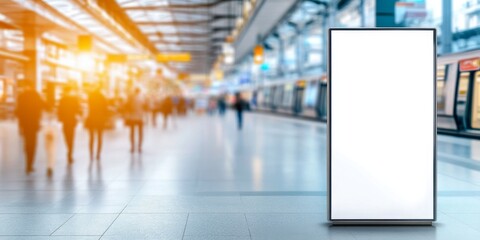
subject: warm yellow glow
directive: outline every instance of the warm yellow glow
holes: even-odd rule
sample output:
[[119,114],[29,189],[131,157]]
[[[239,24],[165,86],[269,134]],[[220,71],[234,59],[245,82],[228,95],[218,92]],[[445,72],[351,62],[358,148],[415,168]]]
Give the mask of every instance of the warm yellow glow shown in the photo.
[[260,45],[256,45],[253,52],[254,59],[254,63],[257,64],[262,64],[264,59],[264,50],[262,46]]
[[245,17],[246,15],[247,17],[252,9],[252,3],[248,1],[245,1],[244,4],[243,9]]
[[77,57],[77,67],[82,70],[84,71],[88,71],[93,72],[95,67],[95,60],[92,53],[80,53]]
[[66,54],[62,61],[63,61],[64,64],[71,67],[75,67],[76,63],[76,60],[74,55],[72,54]]
[[237,28],[241,28],[244,22],[244,21],[242,17],[238,17],[240,18],[237,18],[236,25]]
[[191,60],[191,55],[188,53],[165,53],[163,54],[159,54],[156,56],[156,60],[159,62],[190,62]]
[[223,80],[224,76],[224,72],[221,70],[216,70],[214,73],[216,79],[219,80]]
[[146,54],[137,54],[135,55],[127,55],[127,60],[131,61],[135,61],[146,60],[150,59],[150,56]]

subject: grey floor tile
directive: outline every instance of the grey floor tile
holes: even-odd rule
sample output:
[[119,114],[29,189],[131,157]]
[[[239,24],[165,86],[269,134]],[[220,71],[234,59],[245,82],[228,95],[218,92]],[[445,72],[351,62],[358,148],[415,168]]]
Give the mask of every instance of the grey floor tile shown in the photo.
[[128,213],[186,213],[195,212],[199,213],[232,212],[244,212],[244,209],[241,200],[239,196],[234,197],[228,196],[140,196],[132,200],[132,201],[123,212]]
[[247,197],[243,196],[242,201],[245,206],[245,211],[248,213],[325,213],[327,210],[326,201],[326,197],[316,196],[249,196]]
[[105,234],[106,238],[104,239],[181,239],[184,231],[187,218],[187,214],[121,214],[115,221]]
[[438,210],[442,212],[449,213],[480,213],[480,200],[476,197],[459,197],[451,196],[449,197],[439,197],[437,202],[438,204]]
[[[322,123],[308,122],[256,114],[246,114],[243,132],[235,130],[235,116],[230,113],[223,118],[212,116],[190,116],[178,119],[178,128],[163,130],[146,126],[144,153],[131,155],[128,150],[128,129],[121,127],[105,132],[104,150],[101,162],[90,165],[88,159],[88,133],[82,128],[77,129],[75,164],[69,168],[64,158],[66,150],[64,144],[58,145],[58,159],[53,177],[49,179],[45,174],[46,163],[44,147],[38,148],[35,174],[24,176],[21,146],[16,122],[0,120],[0,200],[0,235],[0,239],[57,239],[91,240],[100,238],[100,233],[108,229],[102,239],[210,239],[251,239],[286,239],[334,239],[338,240],[379,239],[480,240],[479,218],[480,210],[480,174],[477,169],[468,167],[477,163],[480,141],[439,136],[438,187],[440,191],[438,200],[439,220],[432,228],[390,227],[332,227],[327,224],[325,195],[326,187],[326,126]],[[91,236],[48,236],[58,229],[55,234],[87,234]],[[114,222],[110,217],[122,213]],[[39,146],[44,146],[43,138],[39,138]]]
[[0,236],[0,240],[99,240],[101,236]]
[[349,229],[330,227],[326,222],[326,214],[287,214],[279,213],[271,214],[249,213],[251,214],[246,214],[248,223],[252,238],[255,239],[267,239],[269,238],[274,239],[278,238],[285,239],[299,239],[316,237],[319,239],[332,239],[336,238],[341,239],[351,239],[351,233]]
[[66,222],[72,215],[70,214],[0,214],[0,235],[49,235]]
[[211,236],[249,236],[249,232],[246,220],[244,214],[189,214],[188,220],[185,232],[185,236],[200,236],[204,237]]
[[461,222],[480,232],[480,213],[459,213],[455,214],[448,214],[447,215],[452,217],[460,222]]
[[119,214],[76,214],[52,234],[54,235],[67,235],[71,236],[76,235],[103,235],[107,229],[113,222],[118,215]]
[[122,212],[126,205],[101,205],[96,204],[94,205],[79,206],[75,209],[75,213],[81,213],[100,214],[109,214],[109,213],[113,214]]

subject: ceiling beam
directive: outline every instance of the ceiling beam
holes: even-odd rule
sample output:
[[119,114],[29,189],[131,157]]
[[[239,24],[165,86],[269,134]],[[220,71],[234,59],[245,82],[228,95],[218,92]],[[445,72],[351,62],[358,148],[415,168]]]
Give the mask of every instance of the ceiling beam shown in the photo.
[[209,45],[212,43],[208,41],[201,42],[189,41],[170,41],[160,40],[158,41],[152,41],[152,43],[157,44],[168,44],[182,46],[202,46]]
[[142,21],[134,22],[138,25],[145,25],[164,26],[196,26],[203,25],[207,26],[213,21],[209,20],[202,20],[200,21]]
[[216,27],[212,28],[212,32],[216,33],[214,32],[226,31],[230,31],[234,29],[234,27],[233,26],[230,26],[226,27]]
[[200,9],[209,8],[213,7],[222,3],[231,2],[240,2],[243,0],[217,0],[209,3],[183,4],[171,4],[164,6],[142,6],[124,7],[124,9],[129,10],[166,10],[170,11],[176,9]]
[[169,26],[173,26],[184,25],[188,26],[201,25],[213,23],[215,21],[225,19],[235,19],[239,16],[235,15],[215,15],[210,18],[210,19],[206,20],[188,21],[136,21],[135,23],[139,25],[150,25]]
[[171,36],[182,37],[203,38],[209,38],[211,34],[209,33],[204,33],[186,32],[169,33],[165,33],[156,32],[152,33],[146,34],[151,36],[154,35],[161,37],[167,37]]
[[146,48],[153,53],[154,53],[156,49],[151,43],[148,39],[138,27],[131,19],[122,8],[115,0],[103,0],[101,1],[97,1],[97,5],[105,11],[109,15],[128,32],[139,42]]

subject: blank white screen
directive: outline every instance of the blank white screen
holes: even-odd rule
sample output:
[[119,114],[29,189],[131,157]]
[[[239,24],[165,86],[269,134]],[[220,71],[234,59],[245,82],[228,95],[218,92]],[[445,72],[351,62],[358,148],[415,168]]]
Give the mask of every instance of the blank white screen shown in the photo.
[[350,219],[426,220],[434,218],[434,137],[435,133],[434,88],[434,30],[331,30],[331,53],[330,57],[331,71],[331,113],[330,129],[331,145],[331,220]]

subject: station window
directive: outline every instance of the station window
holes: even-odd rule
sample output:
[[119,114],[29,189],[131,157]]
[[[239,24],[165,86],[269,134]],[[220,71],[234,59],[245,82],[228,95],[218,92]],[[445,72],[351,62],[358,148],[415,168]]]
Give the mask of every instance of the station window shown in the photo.
[[437,90],[437,110],[440,114],[445,112],[445,96],[446,76],[446,72],[447,66],[445,65],[441,65],[437,67],[437,86],[436,84]]

